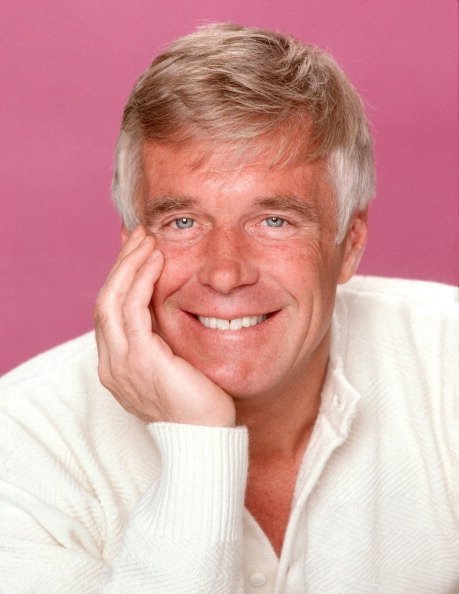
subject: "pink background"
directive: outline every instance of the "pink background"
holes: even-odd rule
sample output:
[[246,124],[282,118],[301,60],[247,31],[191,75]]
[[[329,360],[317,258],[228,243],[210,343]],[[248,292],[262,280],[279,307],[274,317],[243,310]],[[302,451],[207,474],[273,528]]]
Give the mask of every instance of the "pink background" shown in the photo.
[[0,137],[1,147],[2,213],[0,219],[0,374],[34,354],[90,329],[93,302],[119,246],[119,221],[110,202],[109,193],[113,149],[124,103],[138,75],[167,43],[204,22],[229,21],[287,31],[302,39],[328,48],[346,70],[366,101],[375,136],[378,173],[378,195],[371,212],[369,245],[360,269],[360,273],[425,279],[456,283],[457,165],[457,4],[455,0],[220,0],[161,1],[147,0],[48,0],[23,2],[3,0],[0,11],[1,67]]

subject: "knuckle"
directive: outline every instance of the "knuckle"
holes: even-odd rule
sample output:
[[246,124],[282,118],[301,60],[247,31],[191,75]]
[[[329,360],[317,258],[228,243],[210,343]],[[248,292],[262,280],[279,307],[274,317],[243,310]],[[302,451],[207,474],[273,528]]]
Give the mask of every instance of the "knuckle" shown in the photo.
[[145,360],[144,356],[136,351],[130,350],[126,357],[126,365],[129,370],[132,377],[136,379],[137,383],[144,384],[147,380],[147,373],[148,365]]
[[137,408],[132,402],[124,400],[122,403],[123,408],[129,413],[137,416],[138,412],[139,412]]
[[139,311],[141,305],[140,301],[137,297],[130,295],[125,300],[122,306],[122,313],[125,318],[131,318],[135,316]]
[[129,376],[127,362],[125,358],[123,361],[116,364],[112,365],[110,372],[110,376],[118,386],[125,386],[129,384],[130,374]]
[[94,323],[96,327],[105,328],[106,328],[109,323],[110,315],[109,317],[108,313],[103,310],[96,310],[94,313]]
[[106,289],[105,285],[103,286],[102,286],[97,294],[95,302],[96,307],[100,305],[104,302],[106,294]]
[[108,320],[108,315],[107,313],[105,299],[100,295],[96,300],[93,312],[94,321],[96,325],[105,326]]
[[136,336],[138,333],[138,326],[135,320],[134,320],[130,317],[125,317],[124,322],[124,327],[125,333],[128,338],[132,338]]
[[109,372],[104,364],[99,363],[97,371],[98,371],[99,380],[104,387],[108,388],[112,386],[112,374]]
[[172,352],[170,348],[164,340],[156,333],[152,333],[150,338],[152,347],[157,355],[159,355],[162,357],[167,357],[166,361],[167,359],[168,361]]

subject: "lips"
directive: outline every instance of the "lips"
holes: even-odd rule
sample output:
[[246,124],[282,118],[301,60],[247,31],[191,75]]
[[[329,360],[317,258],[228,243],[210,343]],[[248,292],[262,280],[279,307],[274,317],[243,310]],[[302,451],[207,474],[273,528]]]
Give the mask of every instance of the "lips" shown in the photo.
[[213,317],[199,316],[198,314],[197,318],[201,324],[210,329],[221,330],[239,330],[243,328],[249,328],[259,324],[267,319],[267,313],[262,315],[247,316],[231,319],[225,319]]

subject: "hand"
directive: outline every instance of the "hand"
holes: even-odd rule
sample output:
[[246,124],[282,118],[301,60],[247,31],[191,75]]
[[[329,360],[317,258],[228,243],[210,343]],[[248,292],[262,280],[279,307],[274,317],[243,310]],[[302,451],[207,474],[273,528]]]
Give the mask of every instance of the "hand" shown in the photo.
[[187,361],[175,356],[164,340],[152,331],[152,314],[150,306],[155,284],[164,266],[164,258],[161,252],[154,249],[154,237],[147,235],[143,227],[136,227],[124,245],[115,264],[98,296],[95,309],[95,327],[99,359],[98,369],[100,381],[126,410],[147,422],[159,421],[229,427],[235,425],[235,407],[231,397]]

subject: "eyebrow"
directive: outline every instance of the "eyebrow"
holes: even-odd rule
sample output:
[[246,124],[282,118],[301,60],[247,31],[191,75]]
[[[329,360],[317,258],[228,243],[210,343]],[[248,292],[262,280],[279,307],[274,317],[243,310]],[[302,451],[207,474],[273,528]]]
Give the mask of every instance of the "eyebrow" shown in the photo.
[[[295,197],[282,195],[267,197],[257,199],[252,202],[252,206],[285,211],[294,213],[312,222],[316,222],[319,218],[317,209],[313,206]],[[147,202],[145,206],[145,217],[148,222],[154,221],[158,217],[166,213],[178,210],[184,210],[194,206],[199,202],[195,199],[187,196],[161,196]]]
[[178,196],[174,197],[168,196],[161,196],[146,202],[144,211],[146,220],[149,221],[155,220],[158,216],[172,211],[186,209],[196,205],[197,201],[193,198],[185,196]]
[[260,206],[264,208],[268,208],[290,212],[297,214],[306,219],[312,222],[318,221],[319,215],[317,208],[297,198],[290,196],[279,195],[271,197],[261,198],[253,202],[253,206]]

